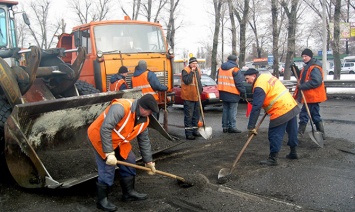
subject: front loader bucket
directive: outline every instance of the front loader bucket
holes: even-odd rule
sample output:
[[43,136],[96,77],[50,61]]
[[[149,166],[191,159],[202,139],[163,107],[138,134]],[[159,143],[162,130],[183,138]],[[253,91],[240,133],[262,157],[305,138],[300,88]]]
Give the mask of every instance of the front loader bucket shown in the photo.
[[15,106],[5,125],[5,157],[7,165],[12,176],[19,185],[26,188],[40,188],[42,187],[55,188],[59,187],[66,188],[91,179],[97,176],[96,163],[94,159],[93,150],[87,138],[87,128],[108,105],[115,98],[137,98],[142,95],[140,90],[124,90],[126,91],[101,93],[82,96],[21,104]]

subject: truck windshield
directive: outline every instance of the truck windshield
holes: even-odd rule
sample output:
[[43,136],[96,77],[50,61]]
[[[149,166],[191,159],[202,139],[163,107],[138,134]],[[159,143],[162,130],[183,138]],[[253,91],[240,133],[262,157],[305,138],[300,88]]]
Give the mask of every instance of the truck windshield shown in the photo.
[[0,8],[0,47],[6,47],[7,45],[7,26],[6,17],[6,13],[4,9]]
[[97,51],[101,51],[105,53],[115,53],[121,51],[121,53],[157,52],[165,52],[164,38],[163,38],[161,29],[156,26],[147,25],[129,24],[111,24],[113,25],[97,26],[94,28],[94,32],[96,47]]

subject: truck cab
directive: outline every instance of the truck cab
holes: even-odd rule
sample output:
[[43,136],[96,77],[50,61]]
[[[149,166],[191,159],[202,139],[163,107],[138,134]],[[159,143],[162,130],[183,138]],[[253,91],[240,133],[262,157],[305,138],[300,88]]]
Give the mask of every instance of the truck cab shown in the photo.
[[[139,60],[146,60],[149,70],[155,73],[160,82],[168,87],[167,95],[163,92],[159,92],[159,97],[158,104],[161,109],[166,103],[171,104],[173,100],[173,70],[172,63],[173,55],[171,50],[169,50],[161,25],[158,23],[130,20],[128,17],[123,20],[115,20],[92,22],[74,27],[71,34],[62,34],[58,43],[58,47],[70,48],[85,47],[87,54],[79,80],[89,83],[102,92],[108,91],[110,84],[110,78],[117,73],[121,66],[126,66],[129,71],[126,80],[129,86],[131,84],[131,78]],[[74,59],[73,55],[68,54],[66,60],[69,62]]]

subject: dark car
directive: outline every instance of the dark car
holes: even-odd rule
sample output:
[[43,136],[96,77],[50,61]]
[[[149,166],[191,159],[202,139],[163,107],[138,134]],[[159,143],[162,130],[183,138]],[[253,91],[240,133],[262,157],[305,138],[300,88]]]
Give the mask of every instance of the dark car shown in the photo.
[[[221,100],[219,98],[219,91],[218,91],[216,82],[210,77],[207,75],[202,74],[201,78],[201,82],[203,87],[203,91],[200,95],[201,97],[201,101],[203,108],[208,105],[219,105],[221,104]],[[181,98],[181,74],[174,74],[174,86],[173,90],[175,93],[175,104],[178,104],[183,105],[183,101]]]

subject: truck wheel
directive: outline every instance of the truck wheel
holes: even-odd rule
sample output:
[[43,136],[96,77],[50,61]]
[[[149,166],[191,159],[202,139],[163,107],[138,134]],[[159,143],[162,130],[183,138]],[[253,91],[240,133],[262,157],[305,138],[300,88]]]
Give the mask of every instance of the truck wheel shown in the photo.
[[100,93],[100,90],[97,89],[92,85],[84,81],[78,80],[75,84],[80,95],[86,95],[96,93]]
[[8,117],[10,116],[12,109],[10,105],[5,99],[1,98],[0,99],[0,168],[1,172],[3,172],[6,165],[4,154],[5,143],[4,126]]

